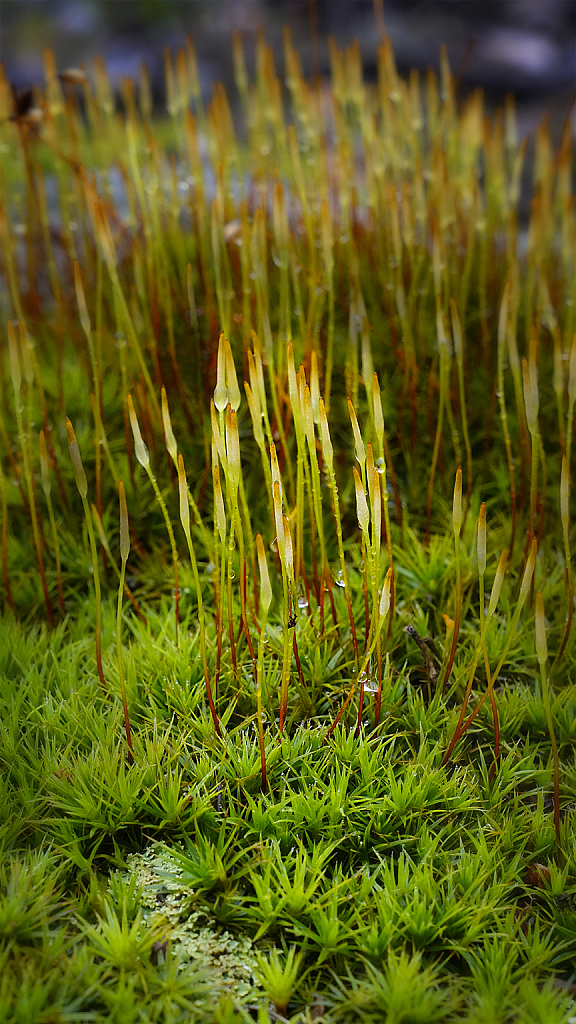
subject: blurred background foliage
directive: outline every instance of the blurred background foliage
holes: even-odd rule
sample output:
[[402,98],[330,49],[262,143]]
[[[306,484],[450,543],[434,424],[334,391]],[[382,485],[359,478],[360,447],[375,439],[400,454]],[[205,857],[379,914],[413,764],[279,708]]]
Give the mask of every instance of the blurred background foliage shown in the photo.
[[573,0],[382,0],[382,19],[375,18],[374,0],[1,0],[1,55],[8,76],[19,89],[43,81],[42,52],[45,45],[54,49],[59,67],[87,62],[99,53],[105,57],[114,84],[127,76],[137,76],[141,60],[148,62],[157,103],[161,103],[163,76],[163,46],[179,47],[186,32],[194,35],[203,86],[208,96],[213,81],[233,82],[231,32],[241,30],[248,52],[260,26],[275,49],[281,67],[282,27],[288,24],[295,44],[302,54],[304,73],[329,74],[327,38],[334,36],[339,47],[359,38],[368,79],[376,76],[376,52],[382,27],[390,35],[401,73],[413,67],[438,67],[440,43],[446,43],[453,71],[459,76],[463,92],[480,85],[485,89],[489,106],[499,105],[509,90],[519,98],[520,131],[529,133],[546,108],[559,128],[570,109],[576,77],[576,5]]

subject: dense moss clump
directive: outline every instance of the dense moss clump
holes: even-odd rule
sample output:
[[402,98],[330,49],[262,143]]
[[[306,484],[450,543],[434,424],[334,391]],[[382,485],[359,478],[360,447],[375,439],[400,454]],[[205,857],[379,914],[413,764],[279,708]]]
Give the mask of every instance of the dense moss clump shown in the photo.
[[166,64],[167,118],[153,117],[146,69],[115,98],[103,64],[59,72],[47,51],[45,88],[18,102],[0,77],[2,132],[0,426],[1,619],[0,1018],[10,1024],[71,1022],[326,1021],[566,1023],[576,1019],[575,647],[570,492],[576,394],[576,290],[572,133],[569,121],[554,152],[546,123],[536,133],[529,223],[519,216],[527,142],[518,141],[513,100],[488,120],[480,91],[459,103],[444,53],[440,76],[399,78],[389,40],[380,47],[377,84],[364,83],[359,48],[331,49],[332,84],[306,81],[286,31],[283,82],[262,37],[251,81],[239,37],[234,40],[238,117],[218,83],[204,108],[192,41]]

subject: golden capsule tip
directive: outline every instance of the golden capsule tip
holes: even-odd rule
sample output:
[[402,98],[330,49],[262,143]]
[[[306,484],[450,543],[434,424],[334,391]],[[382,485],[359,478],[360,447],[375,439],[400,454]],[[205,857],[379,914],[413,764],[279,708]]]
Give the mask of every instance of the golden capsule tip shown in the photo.
[[129,531],[129,525],[127,508],[124,485],[121,479],[118,484],[119,494],[120,516],[120,552],[122,561],[126,562],[128,557],[130,548]]
[[535,634],[537,658],[540,665],[544,666],[547,659],[547,647],[544,608],[542,592],[538,590],[536,598],[535,621]]
[[453,529],[455,534],[459,534],[462,524],[462,469],[460,465],[457,470],[454,489],[453,502]]

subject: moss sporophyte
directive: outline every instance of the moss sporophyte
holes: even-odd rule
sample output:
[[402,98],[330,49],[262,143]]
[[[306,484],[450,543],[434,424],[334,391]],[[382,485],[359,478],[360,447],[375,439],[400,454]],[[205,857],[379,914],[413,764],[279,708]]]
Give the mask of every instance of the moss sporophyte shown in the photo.
[[[237,97],[218,84],[204,105],[193,41],[165,56],[167,116],[153,113],[147,69],[115,95],[103,61],[58,73],[52,53],[45,52],[46,83],[23,114],[0,74],[2,140],[0,424],[1,620],[0,999],[1,1020],[267,1021],[481,1021],[566,1023],[574,1009],[576,658],[571,490],[576,392],[576,301],[573,118],[554,144],[545,121],[530,147],[518,140],[514,101],[487,117],[481,91],[459,101],[444,50],[437,75],[399,77],[389,39],[381,40],[376,83],[365,82],[359,47],[330,45],[331,81],[307,80],[287,29],[282,79],[262,33],[251,78],[239,34],[233,39]],[[521,204],[525,160],[533,149],[532,198]]]

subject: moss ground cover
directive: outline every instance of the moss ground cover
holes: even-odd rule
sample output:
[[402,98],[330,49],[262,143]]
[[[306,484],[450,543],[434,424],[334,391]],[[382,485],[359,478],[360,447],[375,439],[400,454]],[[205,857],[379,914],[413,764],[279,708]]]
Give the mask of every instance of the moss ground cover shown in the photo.
[[218,83],[204,106],[192,40],[166,63],[166,118],[153,118],[146,69],[115,98],[104,65],[58,72],[47,51],[45,87],[18,104],[0,78],[2,129],[0,435],[1,586],[0,1018],[9,1022],[187,1021],[562,1022],[576,1019],[575,662],[571,505],[576,374],[573,153],[570,121],[555,150],[545,123],[533,141],[532,198],[527,226],[518,214],[528,144],[517,139],[513,100],[490,121],[480,92],[460,101],[444,54],[439,77],[400,79],[388,40],[380,48],[377,84],[365,84],[358,47],[331,48],[332,83],[306,81],[287,31],[282,80],[263,37],[250,76],[239,37],[234,52],[241,122]]

